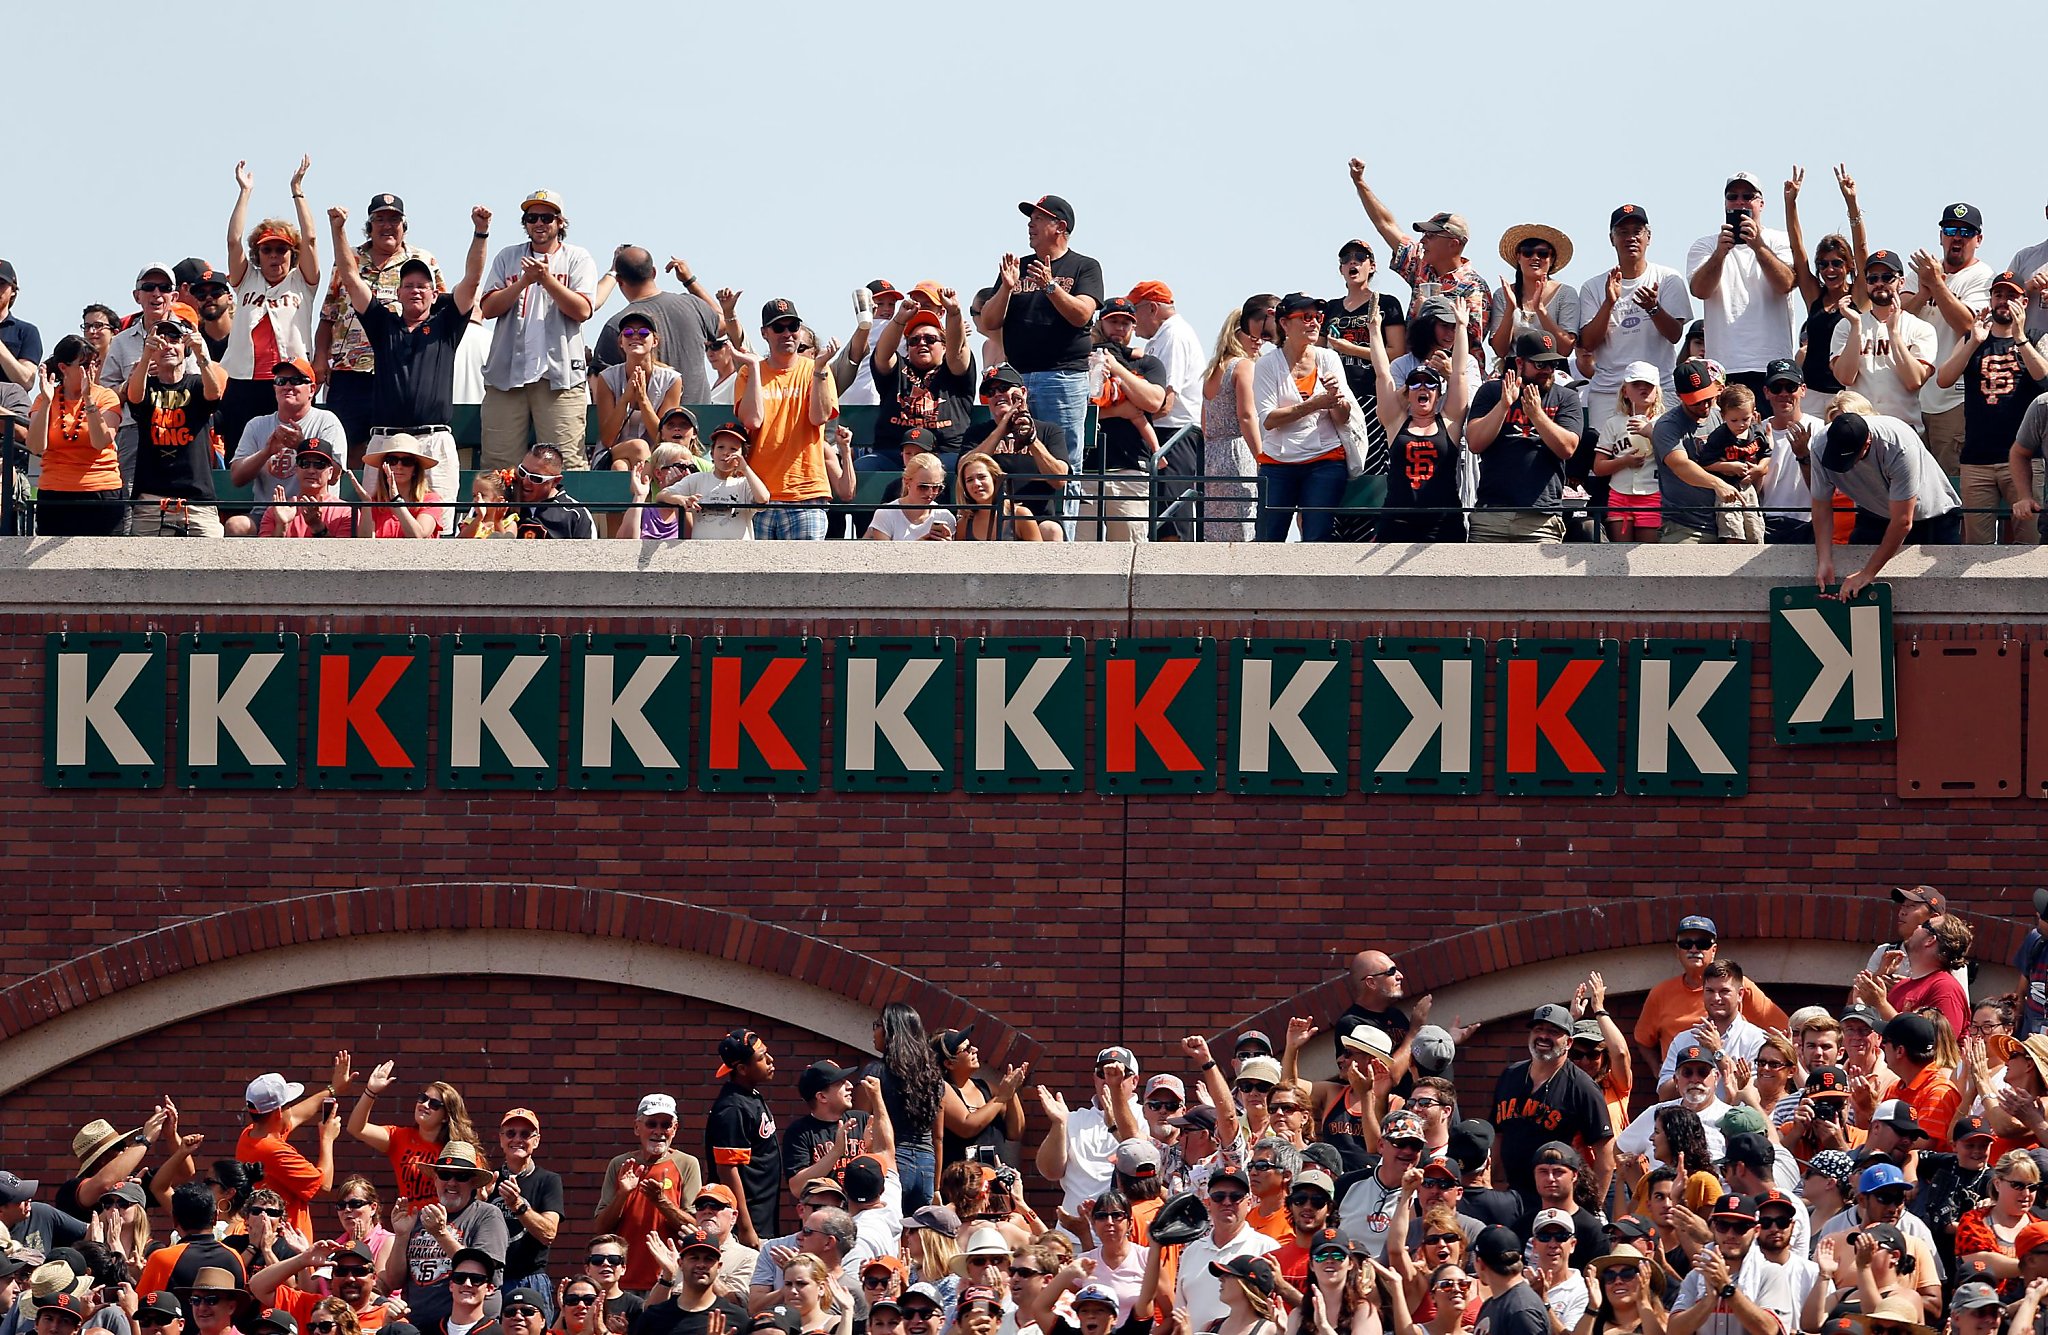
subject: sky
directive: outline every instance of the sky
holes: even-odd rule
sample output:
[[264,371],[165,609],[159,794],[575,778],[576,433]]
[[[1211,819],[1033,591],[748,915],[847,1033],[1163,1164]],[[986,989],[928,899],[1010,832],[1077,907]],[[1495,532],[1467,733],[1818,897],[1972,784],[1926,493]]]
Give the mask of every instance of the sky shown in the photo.
[[[1446,208],[1468,216],[1481,273],[1500,281],[1499,235],[1521,221],[1563,228],[1578,252],[1560,276],[1577,285],[1612,264],[1605,219],[1623,201],[1649,212],[1652,260],[1682,268],[1687,246],[1720,225],[1722,182],[1744,168],[1765,182],[1768,226],[1782,227],[1782,181],[1802,163],[1807,241],[1847,225],[1831,167],[1844,160],[1858,182],[1873,247],[1934,249],[1942,206],[1970,201],[1987,217],[1983,257],[1995,267],[2048,234],[2048,177],[2024,127],[2039,113],[2024,70],[1987,78],[1977,53],[2036,51],[2048,33],[2048,5],[1761,4],[1512,6],[1485,0],[1445,8],[1299,0],[1286,6],[866,3],[544,5],[518,0],[303,12],[221,3],[165,16],[160,5],[103,0],[82,34],[78,10],[17,4],[5,20],[16,134],[0,247],[23,281],[17,309],[53,343],[94,299],[127,311],[140,265],[198,255],[222,266],[237,158],[256,175],[255,213],[289,216],[289,176],[303,152],[325,251],[325,207],[341,203],[357,236],[369,196],[388,189],[406,199],[414,241],[459,264],[474,203],[494,209],[494,245],[519,241],[518,203],[534,187],[564,195],[573,240],[605,262],[621,241],[684,257],[709,287],[738,286],[749,329],[766,299],[787,296],[829,338],[852,329],[851,289],[876,277],[972,290],[991,281],[1002,253],[1026,249],[1018,200],[1062,194],[1078,212],[1073,247],[1100,260],[1112,293],[1149,278],[1167,282],[1206,343],[1235,304],[1257,291],[1337,293],[1336,247],[1370,231],[1347,178],[1351,156],[1405,224]],[[193,75],[191,15],[209,16],[218,75]],[[1439,80],[1403,83],[1409,50],[1424,51]]]

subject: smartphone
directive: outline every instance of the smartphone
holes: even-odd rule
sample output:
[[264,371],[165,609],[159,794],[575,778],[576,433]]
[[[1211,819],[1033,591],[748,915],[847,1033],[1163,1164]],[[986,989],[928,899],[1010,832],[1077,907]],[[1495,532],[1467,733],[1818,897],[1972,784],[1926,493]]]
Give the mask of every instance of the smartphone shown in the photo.
[[324,1100],[321,1105],[321,1121],[323,1122],[335,1120],[338,1116],[338,1100],[330,1097]]
[[1726,221],[1738,241],[1741,237],[1743,225],[1751,216],[1746,210],[1729,210],[1726,214]]

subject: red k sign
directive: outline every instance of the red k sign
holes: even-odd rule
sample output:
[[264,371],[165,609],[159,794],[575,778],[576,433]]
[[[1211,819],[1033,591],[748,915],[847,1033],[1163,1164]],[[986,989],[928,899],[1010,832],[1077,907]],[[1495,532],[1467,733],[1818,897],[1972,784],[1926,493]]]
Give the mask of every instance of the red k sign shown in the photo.
[[317,788],[416,790],[426,788],[429,657],[434,641],[417,636],[321,636],[310,643],[310,786]]
[[1495,790],[1511,794],[1558,793],[1613,793],[1617,788],[1619,735],[1618,702],[1619,642],[1612,640],[1511,640],[1500,645],[1499,746]]
[[1203,637],[1195,639],[1150,639],[1115,642],[1102,656],[1100,667],[1100,790],[1107,792],[1210,792],[1216,785],[1217,686],[1215,640]]

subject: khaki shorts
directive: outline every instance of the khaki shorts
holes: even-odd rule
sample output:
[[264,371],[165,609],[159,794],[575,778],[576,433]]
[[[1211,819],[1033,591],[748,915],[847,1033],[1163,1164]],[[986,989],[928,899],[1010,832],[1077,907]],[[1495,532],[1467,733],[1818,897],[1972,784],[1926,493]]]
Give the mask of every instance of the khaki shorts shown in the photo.
[[589,400],[587,383],[559,390],[542,381],[508,391],[486,387],[481,408],[481,463],[485,469],[508,468],[518,464],[532,443],[550,443],[561,449],[566,471],[581,471],[588,467],[584,444]]
[[1468,540],[1474,542],[1550,543],[1564,541],[1564,523],[1560,516],[1531,511],[1479,509],[1468,513]]
[[1667,520],[1660,531],[1658,540],[1660,544],[1683,545],[1717,544],[1722,540],[1716,532],[1696,529],[1684,524]]
[[173,498],[168,499],[152,494],[140,493],[133,508],[133,535],[140,537],[182,537],[191,536],[219,538],[224,536],[224,528],[216,506],[192,504]]
[[[1112,472],[1102,479],[1086,478],[1080,484],[1083,490],[1076,533],[1076,541],[1148,542],[1150,536],[1151,480],[1146,474],[1133,472]],[[1099,502],[1095,491],[1099,486],[1101,498]]]
[[1959,476],[1960,458],[1964,441],[1964,407],[1960,406],[1937,413],[1928,413],[1923,416],[1923,438],[1945,474],[1952,479]]

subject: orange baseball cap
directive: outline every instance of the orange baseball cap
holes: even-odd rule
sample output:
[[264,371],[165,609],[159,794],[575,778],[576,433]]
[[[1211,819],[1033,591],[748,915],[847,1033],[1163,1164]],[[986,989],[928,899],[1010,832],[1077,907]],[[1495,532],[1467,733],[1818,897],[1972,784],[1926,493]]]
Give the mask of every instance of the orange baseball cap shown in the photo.
[[528,1122],[538,1131],[541,1127],[541,1123],[537,1113],[530,1109],[523,1107],[515,1107],[504,1114],[501,1118],[501,1126],[514,1120],[524,1120]]
[[730,1188],[721,1183],[713,1183],[702,1186],[696,1194],[693,1206],[707,1199],[714,1199],[727,1208],[737,1208],[737,1201],[735,1195]]
[[885,1269],[897,1275],[907,1277],[908,1271],[906,1264],[900,1256],[892,1254],[884,1254],[869,1257],[860,1265],[860,1273],[864,1275],[874,1269]]
[[925,305],[937,308],[944,308],[943,290],[940,284],[930,279],[915,284],[911,293],[922,300]]
[[938,327],[943,327],[944,321],[938,313],[929,309],[921,307],[909,317],[906,323],[906,332],[923,326]]
[[1147,301],[1169,304],[1174,303],[1174,297],[1170,288],[1162,282],[1155,280],[1146,280],[1133,287],[1126,298],[1134,304]]
[[293,358],[277,362],[272,368],[273,377],[286,370],[292,370],[303,376],[309,381],[315,379],[313,371],[308,361],[304,358]]
[[300,243],[290,235],[274,227],[266,227],[258,230],[252,241],[251,249],[259,247],[267,241],[276,241],[296,250]]

